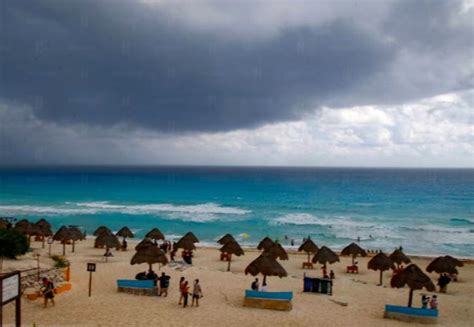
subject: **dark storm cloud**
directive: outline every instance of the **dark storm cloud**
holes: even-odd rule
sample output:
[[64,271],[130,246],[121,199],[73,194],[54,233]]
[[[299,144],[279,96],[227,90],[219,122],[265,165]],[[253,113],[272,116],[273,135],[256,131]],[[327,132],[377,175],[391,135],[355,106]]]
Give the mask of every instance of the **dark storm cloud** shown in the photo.
[[[233,2],[230,10],[222,7],[222,2],[204,1],[192,8],[160,1],[158,5],[132,1],[41,1],[1,0],[0,5],[0,156],[2,163],[119,163],[153,161],[157,158],[148,154],[155,148],[140,148],[139,141],[126,142],[127,138],[134,139],[134,133],[152,130],[150,139],[166,140],[182,133],[229,131],[241,128],[250,129],[268,123],[301,119],[307,113],[323,106],[338,107],[362,105],[398,104],[443,93],[473,88],[473,45],[472,12],[461,15],[462,1],[398,1],[390,3],[355,2],[347,6],[342,2],[329,3],[330,8],[325,10],[320,2],[268,3],[249,1]],[[289,18],[284,17],[285,10],[267,15],[277,5],[288,6]],[[173,162],[173,150],[168,150],[166,162]],[[202,161],[212,162],[216,154],[210,153]],[[193,163],[195,158],[188,158],[186,163]],[[303,7],[291,12],[297,4]]]
[[320,26],[289,27],[284,29],[275,37],[249,40],[222,35],[218,30],[212,33],[196,32],[173,21],[166,14],[142,4],[120,1],[18,1],[6,0],[3,5],[2,44],[2,86],[1,95],[4,99],[30,105],[39,119],[64,123],[81,123],[108,126],[120,123],[163,131],[215,131],[254,127],[264,123],[297,119],[305,112],[352,89],[386,66],[393,58],[395,50],[351,23],[336,20]]

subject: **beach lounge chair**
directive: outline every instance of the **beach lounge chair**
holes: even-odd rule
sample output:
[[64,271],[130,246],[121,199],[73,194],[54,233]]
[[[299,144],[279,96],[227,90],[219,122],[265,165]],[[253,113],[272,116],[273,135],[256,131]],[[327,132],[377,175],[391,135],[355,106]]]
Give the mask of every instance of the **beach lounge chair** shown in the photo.
[[346,268],[346,272],[349,273],[358,273],[358,266],[354,265],[350,265],[352,266],[347,266]]
[[158,295],[158,287],[155,285],[153,280],[128,280],[122,279],[117,281],[118,292],[122,292],[129,293],[137,295],[156,296]]
[[277,310],[288,311],[292,310],[292,304],[293,292],[262,292],[251,290],[246,290],[244,300],[244,306],[256,308]]
[[438,316],[439,312],[435,309],[428,309],[416,308],[401,306],[389,305],[385,305],[384,318],[396,319],[402,321],[409,322],[413,322],[427,324],[436,324],[438,320]]

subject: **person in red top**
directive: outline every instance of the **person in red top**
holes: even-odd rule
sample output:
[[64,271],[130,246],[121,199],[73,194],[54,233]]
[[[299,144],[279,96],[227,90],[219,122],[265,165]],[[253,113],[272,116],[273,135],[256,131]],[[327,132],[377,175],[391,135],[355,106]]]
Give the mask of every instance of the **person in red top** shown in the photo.
[[54,297],[54,286],[52,282],[45,277],[42,279],[43,285],[41,289],[44,297],[44,306],[46,309],[48,301],[49,300],[51,300],[52,305],[55,306]]
[[182,288],[182,296],[184,300],[183,303],[183,308],[187,307],[188,305],[188,298],[190,287],[188,285],[188,281],[185,281]]

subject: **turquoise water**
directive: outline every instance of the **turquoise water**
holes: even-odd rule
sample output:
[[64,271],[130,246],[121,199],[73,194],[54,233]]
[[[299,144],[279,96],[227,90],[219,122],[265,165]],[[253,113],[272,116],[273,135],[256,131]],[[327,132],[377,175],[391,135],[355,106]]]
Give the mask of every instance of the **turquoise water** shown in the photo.
[[303,237],[310,235],[318,245],[328,245],[335,249],[339,249],[360,237],[362,247],[390,251],[401,244],[407,252],[417,254],[449,254],[470,257],[474,256],[474,170],[410,169],[343,169],[321,168],[222,168],[200,167],[118,168],[89,168],[0,169],[0,216],[12,216],[34,220],[44,217],[57,227],[63,224],[78,224],[90,233],[98,226],[104,224],[116,230],[126,224],[141,237],[152,227],[157,227],[173,240],[191,229],[205,244],[211,244],[224,233],[231,232],[245,245],[253,245],[266,235],[286,243],[285,234],[298,245]]

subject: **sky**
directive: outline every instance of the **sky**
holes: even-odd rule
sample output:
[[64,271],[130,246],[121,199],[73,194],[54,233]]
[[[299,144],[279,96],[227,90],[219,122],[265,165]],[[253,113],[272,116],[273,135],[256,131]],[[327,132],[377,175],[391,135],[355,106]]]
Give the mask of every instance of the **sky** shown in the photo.
[[84,0],[80,1],[48,0],[0,0],[0,165],[174,165],[234,165],[408,167],[474,167],[474,1],[315,1],[252,1]]

